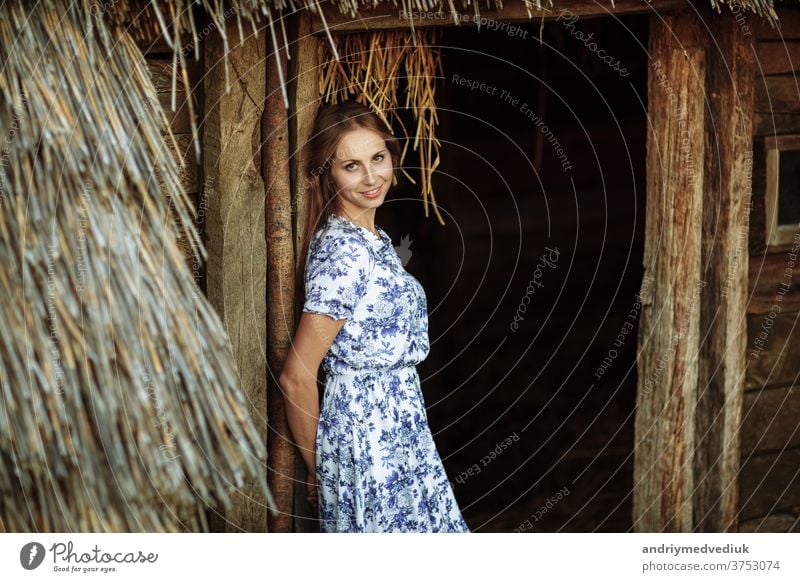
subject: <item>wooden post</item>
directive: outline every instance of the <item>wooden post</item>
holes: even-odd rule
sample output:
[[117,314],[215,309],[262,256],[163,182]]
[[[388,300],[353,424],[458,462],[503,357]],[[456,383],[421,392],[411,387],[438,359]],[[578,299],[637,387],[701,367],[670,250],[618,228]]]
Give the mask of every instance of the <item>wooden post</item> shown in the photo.
[[263,33],[269,42],[265,55],[267,92],[261,131],[263,145],[263,174],[267,187],[266,213],[267,267],[267,295],[269,308],[268,329],[269,396],[268,401],[269,435],[268,483],[279,510],[279,515],[269,515],[269,531],[283,533],[291,531],[292,526],[295,461],[297,453],[287,420],[283,395],[277,383],[292,340],[294,329],[294,269],[295,261],[291,204],[290,162],[288,117],[281,87],[279,67],[284,80],[288,78],[287,55],[282,42],[278,42],[276,54],[270,31],[266,28]]
[[320,105],[320,87],[321,64],[319,59],[321,39],[311,33],[314,20],[312,14],[304,9],[299,15],[296,68],[296,90],[293,104],[295,112],[293,128],[294,132],[295,161],[294,171],[297,178],[293,201],[295,213],[295,245],[299,249],[305,235],[308,212],[308,197],[305,170],[308,159],[308,151],[306,146],[311,135],[313,124]]
[[709,532],[736,531],[738,508],[738,478],[740,455],[740,426],[745,375],[747,335],[748,222],[752,180],[752,143],[756,65],[751,21],[750,28],[743,28],[729,9],[719,14],[705,6],[703,12],[709,27],[706,90],[711,119],[706,125],[705,193],[703,203],[703,263],[706,281],[701,300],[701,344],[695,426],[696,436],[694,468],[693,530]]
[[633,522],[636,532],[690,532],[692,524],[692,452],[694,440],[694,407],[698,374],[697,359],[699,344],[699,296],[704,281],[700,280],[705,110],[704,90],[705,68],[705,43],[700,22],[693,10],[681,10],[674,13],[653,15],[650,20],[648,91],[649,130],[647,137],[647,198],[644,273],[647,290],[643,292],[643,304],[638,339],[638,381],[635,438]]
[[[313,22],[313,15],[307,10],[301,10],[297,15],[297,25],[296,40],[291,70],[291,77],[294,81],[290,100],[292,111],[290,126],[292,157],[292,205],[294,221],[294,243],[297,250],[295,257],[296,269],[298,264],[309,210],[306,168],[308,157],[307,144],[311,135],[313,123],[320,104],[319,85],[320,72],[319,51],[320,38],[311,33]],[[295,464],[295,478],[297,483],[295,487],[294,512],[295,523],[292,530],[300,532],[318,532],[317,516],[306,499],[306,491],[303,483],[307,476],[307,471],[301,457],[297,454]]]
[[[249,412],[266,440],[266,369],[264,351],[266,332],[266,259],[264,215],[263,210],[265,187],[261,176],[259,146],[260,127],[265,91],[265,73],[263,65],[265,39],[263,33],[256,37],[251,34],[241,43],[235,22],[227,31],[230,47],[230,93],[225,93],[226,83],[222,41],[219,34],[209,35],[205,50],[205,71],[206,116],[203,122],[205,193],[207,197],[206,230],[208,245],[207,285],[208,298],[223,320],[231,340],[243,389],[250,405]],[[229,531],[265,532],[267,527],[267,500],[246,482],[226,517]]]

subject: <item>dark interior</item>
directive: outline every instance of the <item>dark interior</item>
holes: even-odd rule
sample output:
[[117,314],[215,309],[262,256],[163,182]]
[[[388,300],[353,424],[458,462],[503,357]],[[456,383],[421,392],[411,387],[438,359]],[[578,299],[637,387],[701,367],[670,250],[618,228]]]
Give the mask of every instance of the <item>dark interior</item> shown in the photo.
[[[431,354],[419,367],[431,428],[465,518],[474,532],[628,531],[631,527],[638,310],[636,300],[641,283],[644,242],[648,16],[630,16],[546,22],[540,34],[540,23],[477,30],[473,24],[440,28],[444,75],[436,87],[442,160],[434,180],[436,200],[447,225],[425,216],[418,188],[404,179],[377,214],[377,223],[389,232],[398,246],[405,235],[411,240],[407,269],[423,283],[429,302]],[[418,163],[410,145],[405,168],[414,177]],[[470,90],[461,79],[486,84]],[[597,55],[602,48],[608,63]]]

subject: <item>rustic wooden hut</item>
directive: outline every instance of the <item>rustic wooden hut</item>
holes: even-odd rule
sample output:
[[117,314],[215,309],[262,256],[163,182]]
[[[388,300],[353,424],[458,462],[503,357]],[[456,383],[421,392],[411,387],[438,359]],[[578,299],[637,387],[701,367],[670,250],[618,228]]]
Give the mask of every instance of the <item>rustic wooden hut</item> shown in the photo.
[[[269,531],[314,531],[315,523],[304,501],[302,467],[293,449],[276,382],[300,313],[292,282],[308,211],[302,171],[311,123],[321,101],[356,97],[370,104],[407,138],[403,181],[379,216],[429,293],[433,350],[421,369],[431,424],[467,521],[476,531],[790,531],[798,529],[798,365],[793,344],[800,297],[795,288],[797,203],[791,199],[800,99],[793,76],[800,38],[797,8],[768,1],[641,0],[486,3],[380,4],[368,7],[341,0],[335,3],[308,2],[295,12],[282,2],[158,3],[140,12],[136,1],[117,1],[105,14],[116,35],[131,36],[147,59],[160,109],[167,113],[185,165],[179,188],[189,195],[208,258],[204,264],[188,250],[185,264],[228,330],[241,388],[269,446],[268,479],[280,513],[270,516]],[[263,498],[247,489],[214,529],[262,531],[267,517]]]

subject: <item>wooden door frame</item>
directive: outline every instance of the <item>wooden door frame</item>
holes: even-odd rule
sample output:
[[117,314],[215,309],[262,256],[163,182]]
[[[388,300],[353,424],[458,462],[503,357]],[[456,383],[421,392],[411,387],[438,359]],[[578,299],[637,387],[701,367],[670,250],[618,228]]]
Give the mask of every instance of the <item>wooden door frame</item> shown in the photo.
[[730,10],[718,15],[705,5],[650,17],[648,104],[649,115],[645,277],[653,281],[642,310],[637,350],[637,398],[634,467],[634,529],[639,532],[735,531],[737,527],[740,425],[745,373],[747,280],[748,260],[733,261],[742,231],[748,228],[751,191],[752,139],[756,69],[752,33],[739,25]]
[[[751,35],[745,33],[728,9],[719,15],[707,7],[688,7],[684,0],[655,0],[647,5],[638,0],[618,0],[614,9],[583,1],[563,2],[557,11],[542,16],[545,21],[563,17],[563,9],[584,17],[650,12],[650,65],[648,69],[648,133],[645,277],[652,280],[643,302],[637,350],[638,371],[634,453],[633,522],[635,531],[735,531],[738,499],[739,433],[745,366],[747,261],[729,261],[737,234],[747,226],[751,184],[748,162],[752,155],[753,90],[755,74]],[[293,144],[306,143],[317,108],[317,43],[326,41],[321,19],[301,10],[297,44],[299,71],[289,117]],[[385,3],[353,20],[326,4],[321,11],[332,33],[388,29],[408,29],[410,24]],[[303,236],[308,203],[296,178],[291,186],[296,249]],[[498,11],[481,9],[483,18],[507,22],[531,22],[522,3]],[[306,155],[299,150],[293,158],[293,177],[302,176]],[[453,20],[416,20],[413,26],[453,26]],[[284,322],[294,321],[294,313],[269,313]],[[687,174],[681,149],[694,161]],[[713,240],[702,235],[714,231]],[[662,362],[664,352],[672,354]]]

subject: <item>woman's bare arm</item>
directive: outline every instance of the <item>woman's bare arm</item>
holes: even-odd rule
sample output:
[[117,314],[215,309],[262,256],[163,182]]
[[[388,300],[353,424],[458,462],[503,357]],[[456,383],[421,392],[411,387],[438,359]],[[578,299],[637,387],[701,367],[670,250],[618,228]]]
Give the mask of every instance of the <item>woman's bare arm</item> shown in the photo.
[[346,320],[335,320],[326,315],[303,312],[294,339],[279,380],[279,385],[283,393],[289,427],[310,475],[315,475],[315,438],[319,420],[319,394],[317,384],[317,373],[321,362]]

